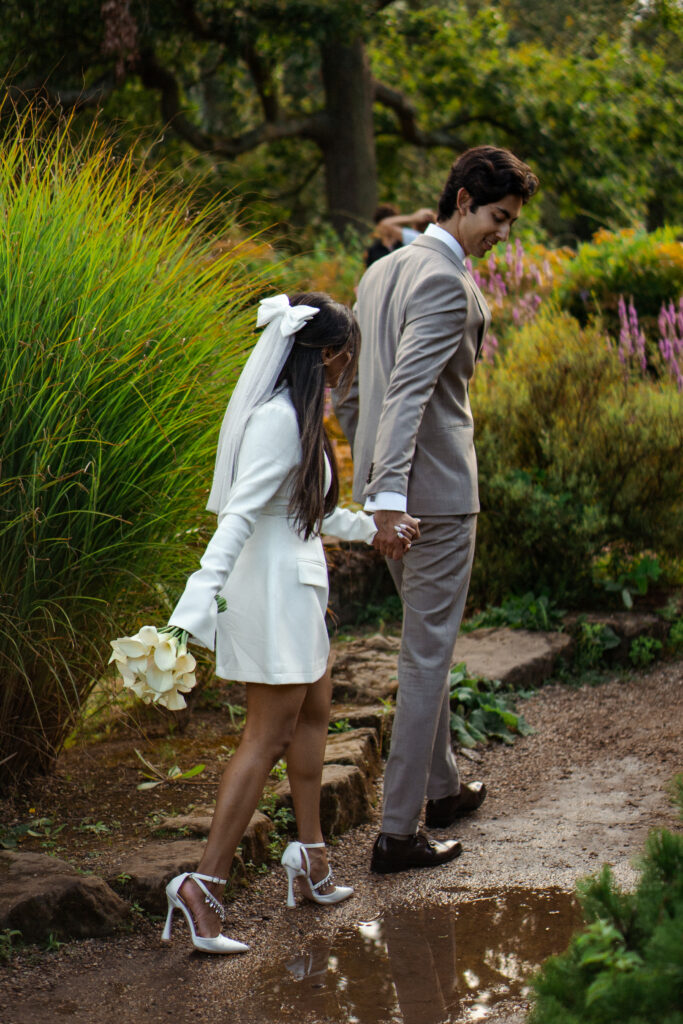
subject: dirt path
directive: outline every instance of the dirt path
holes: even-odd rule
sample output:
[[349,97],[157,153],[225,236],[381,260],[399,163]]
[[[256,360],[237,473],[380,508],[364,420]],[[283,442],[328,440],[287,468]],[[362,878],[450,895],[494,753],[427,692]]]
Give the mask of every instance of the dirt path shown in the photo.
[[[81,1024],[176,1021],[256,1024],[357,1021],[361,1024],[434,1024],[479,1019],[514,1024],[523,1020],[526,1006],[523,989],[512,998],[473,1005],[466,988],[475,969],[457,967],[476,951],[483,972],[491,966],[490,937],[518,912],[515,927],[521,933],[538,897],[560,903],[577,879],[609,862],[621,883],[634,883],[634,862],[651,827],[681,827],[665,788],[683,767],[683,662],[677,661],[631,677],[577,690],[549,685],[524,704],[524,714],[537,732],[510,747],[491,747],[460,761],[466,778],[485,778],[491,794],[480,812],[457,829],[465,851],[460,859],[439,869],[382,878],[369,874],[368,859],[377,824],[364,826],[343,837],[332,853],[337,877],[356,886],[355,898],[327,911],[305,904],[290,912],[284,906],[285,885],[278,869],[262,877],[231,905],[229,933],[251,944],[251,953],[239,958],[212,959],[191,955],[180,927],[170,949],[158,945],[159,926],[143,921],[131,936],[69,944],[54,954],[21,953],[0,975],[0,1021],[4,1024],[39,1024],[65,1019]],[[382,917],[386,935],[392,920],[414,930],[414,948],[384,942],[391,957],[379,957],[372,927]],[[460,911],[448,955],[461,987],[443,995],[443,966],[434,942],[444,940],[449,928],[439,910],[451,915]],[[468,907],[481,906],[480,924],[468,932],[458,929]],[[356,932],[363,921],[361,954],[348,954],[350,936]],[[508,963],[505,971],[523,971],[535,958],[519,954],[517,967]],[[352,1015],[348,1009],[351,991],[358,994]],[[558,949],[566,943],[566,934],[557,935]]]

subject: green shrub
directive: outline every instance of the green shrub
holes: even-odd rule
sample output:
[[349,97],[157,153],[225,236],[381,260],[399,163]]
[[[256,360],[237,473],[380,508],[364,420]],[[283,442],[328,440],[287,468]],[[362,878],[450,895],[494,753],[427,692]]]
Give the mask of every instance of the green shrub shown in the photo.
[[635,668],[644,668],[651,664],[658,656],[662,650],[663,645],[661,641],[656,638],[648,636],[641,636],[634,639],[631,643],[629,649],[629,659]]
[[649,234],[643,230],[626,229],[617,233],[600,230],[593,240],[580,246],[575,257],[566,267],[558,285],[557,294],[561,305],[584,324],[592,316],[600,314],[611,334],[617,336],[619,332],[618,304],[620,296],[632,299],[646,333],[654,333],[658,315],[663,304],[676,299],[683,293],[683,243],[679,240],[680,229],[667,226]]
[[2,435],[0,439],[2,525],[0,529],[0,774],[16,780],[30,770],[44,769],[59,748],[83,698],[105,667],[108,637],[134,628],[135,621],[116,619],[116,605],[129,593],[129,609],[144,600],[144,615],[166,614],[155,583],[178,584],[191,563],[186,532],[204,504],[222,411],[249,344],[258,282],[247,274],[232,249],[216,254],[212,239],[203,233],[202,217],[190,215],[188,195],[173,196],[149,176],[92,139],[72,145],[66,125],[51,133],[29,113],[5,138],[0,160],[0,307]]
[[549,631],[561,629],[564,612],[555,606],[555,602],[544,595],[537,597],[531,592],[521,596],[509,596],[500,606],[490,605],[463,624],[460,631],[469,632],[478,628],[503,626],[514,629],[523,629],[533,631]]
[[635,893],[625,893],[618,888],[607,865],[598,876],[581,884],[578,890],[587,926],[572,939],[567,952],[547,961],[533,983],[536,996],[528,1024],[683,1024],[683,835],[661,831],[650,834],[641,864],[641,876]]
[[581,328],[570,315],[550,311],[521,329],[514,344],[492,365],[480,365],[471,386],[476,432],[482,512],[479,518],[477,556],[470,590],[475,606],[499,602],[509,593],[548,593],[558,602],[579,602],[593,595],[592,562],[605,545],[620,543],[636,551],[646,549],[676,555],[683,540],[683,519],[679,497],[683,490],[683,400],[671,378],[658,381],[626,376],[614,349],[596,327]]

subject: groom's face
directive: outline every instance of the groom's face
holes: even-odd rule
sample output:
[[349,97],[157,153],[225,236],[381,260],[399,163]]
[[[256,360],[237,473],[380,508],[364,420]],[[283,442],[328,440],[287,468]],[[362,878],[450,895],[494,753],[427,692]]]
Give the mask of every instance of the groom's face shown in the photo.
[[459,226],[459,239],[467,255],[474,257],[483,257],[497,242],[504,242],[509,239],[512,226],[519,216],[523,205],[521,197],[509,194],[492,203],[480,205],[473,209],[474,203],[463,188],[458,200],[458,208],[461,215]]

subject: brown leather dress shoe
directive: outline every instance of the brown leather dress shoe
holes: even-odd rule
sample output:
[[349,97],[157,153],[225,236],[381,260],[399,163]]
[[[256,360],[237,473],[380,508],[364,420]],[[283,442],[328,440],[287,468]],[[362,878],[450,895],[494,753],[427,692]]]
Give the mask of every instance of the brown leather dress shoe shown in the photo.
[[486,797],[487,792],[485,783],[478,781],[461,785],[460,792],[456,795],[428,801],[426,806],[425,823],[426,828],[445,828],[450,826],[459,818],[471,813],[480,807]]
[[414,868],[433,867],[448,862],[461,854],[462,850],[460,842],[456,840],[440,842],[430,839],[422,833],[403,839],[399,839],[380,833],[373,847],[371,863],[371,870],[379,874],[393,873]]

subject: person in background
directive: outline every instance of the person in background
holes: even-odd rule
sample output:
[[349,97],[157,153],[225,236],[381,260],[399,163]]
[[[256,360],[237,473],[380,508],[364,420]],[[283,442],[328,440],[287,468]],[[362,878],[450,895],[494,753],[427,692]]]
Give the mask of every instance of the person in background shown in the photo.
[[378,207],[373,218],[375,225],[374,234],[374,240],[366,252],[365,263],[367,268],[377,260],[398,248],[411,242],[425,230],[428,224],[435,221],[435,212],[428,208],[422,208],[411,214],[400,214],[395,206],[391,204],[385,204]]

